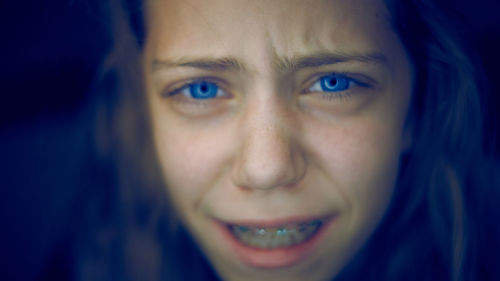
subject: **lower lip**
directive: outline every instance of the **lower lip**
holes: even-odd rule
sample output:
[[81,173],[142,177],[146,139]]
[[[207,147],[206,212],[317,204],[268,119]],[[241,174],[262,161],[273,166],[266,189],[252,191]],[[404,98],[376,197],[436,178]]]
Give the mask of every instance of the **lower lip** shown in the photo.
[[334,220],[332,217],[322,222],[324,223],[313,236],[304,242],[300,244],[288,247],[269,249],[264,249],[248,246],[240,242],[231,232],[225,224],[220,223],[216,223],[222,234],[222,236],[232,250],[241,261],[251,267],[265,269],[276,269],[289,267],[299,263],[312,253],[325,235],[329,227],[333,224]]

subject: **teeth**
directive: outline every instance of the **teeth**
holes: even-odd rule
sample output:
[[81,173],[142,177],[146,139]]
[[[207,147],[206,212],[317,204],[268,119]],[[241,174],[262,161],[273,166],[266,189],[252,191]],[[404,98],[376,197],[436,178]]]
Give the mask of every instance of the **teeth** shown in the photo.
[[283,247],[287,247],[299,244],[307,240],[313,236],[321,226],[322,222],[319,220],[312,220],[314,221],[296,224],[291,224],[284,226],[268,228],[260,227],[254,227],[239,225],[231,225],[229,228],[235,237],[241,242],[246,245],[264,249],[269,249]]

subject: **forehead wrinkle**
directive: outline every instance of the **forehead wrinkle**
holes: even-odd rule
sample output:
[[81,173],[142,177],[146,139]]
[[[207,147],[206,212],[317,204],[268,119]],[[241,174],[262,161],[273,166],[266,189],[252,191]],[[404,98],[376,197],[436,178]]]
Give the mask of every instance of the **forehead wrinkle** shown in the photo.
[[306,68],[312,68],[340,63],[355,62],[378,64],[388,67],[388,59],[384,54],[376,52],[375,53],[357,54],[355,53],[351,54],[340,52],[319,52],[305,55],[300,55],[289,57],[282,57],[276,56],[273,62],[273,66],[280,72],[292,72]]

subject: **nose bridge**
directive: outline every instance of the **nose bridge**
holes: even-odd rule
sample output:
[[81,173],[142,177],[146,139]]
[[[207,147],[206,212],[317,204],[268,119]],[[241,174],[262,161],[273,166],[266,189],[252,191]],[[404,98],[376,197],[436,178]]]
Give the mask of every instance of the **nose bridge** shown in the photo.
[[298,142],[295,138],[296,133],[292,115],[287,107],[277,95],[268,95],[261,98],[256,98],[243,115],[240,121],[241,141],[233,174],[235,184],[240,187],[250,189],[269,189],[292,186],[302,178],[305,172],[305,161]]

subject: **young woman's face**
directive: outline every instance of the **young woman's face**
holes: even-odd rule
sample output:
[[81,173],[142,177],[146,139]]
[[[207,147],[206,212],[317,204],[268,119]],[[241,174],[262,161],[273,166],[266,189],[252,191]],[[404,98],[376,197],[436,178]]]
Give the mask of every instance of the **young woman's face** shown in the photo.
[[148,8],[149,29],[145,65],[155,142],[170,197],[182,220],[220,276],[225,280],[327,280],[336,275],[369,237],[383,217],[393,192],[401,154],[412,142],[405,124],[412,85],[411,66],[401,43],[391,28],[388,13],[382,1],[366,0],[280,0],[266,1],[228,0],[152,0]]

